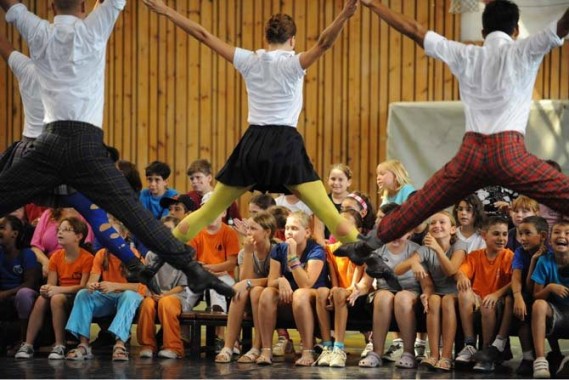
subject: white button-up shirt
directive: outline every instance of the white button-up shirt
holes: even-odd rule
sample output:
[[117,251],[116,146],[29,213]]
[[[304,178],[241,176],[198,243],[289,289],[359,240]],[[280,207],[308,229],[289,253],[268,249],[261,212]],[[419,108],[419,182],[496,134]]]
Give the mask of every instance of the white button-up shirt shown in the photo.
[[242,75],[245,81],[248,95],[248,123],[252,125],[284,125],[296,127],[303,103],[303,83],[305,72],[300,65],[299,56],[292,51],[271,51],[259,50],[255,52],[237,48],[234,57],[234,66]]
[[6,14],[6,21],[15,25],[30,47],[30,56],[36,67],[41,89],[41,96],[45,111],[44,122],[49,123],[56,121],[72,120],[88,123],[101,128],[103,119],[106,43],[120,13],[126,4],[126,0],[108,0],[101,4],[84,19],[66,15],[56,16],[52,24],[34,15],[22,4],[13,5]]
[[8,63],[12,71],[18,80],[20,93],[22,100],[24,111],[24,122],[23,137],[36,138],[43,132],[44,128],[43,117],[44,119],[44,109],[40,94],[40,87],[35,67],[30,58],[14,50],[9,56]]
[[515,131],[524,134],[527,126],[533,90],[538,70],[544,55],[554,48],[563,45],[563,40],[556,35],[557,24],[555,23],[546,29],[528,38],[515,41],[504,32],[493,32],[487,36],[483,46],[467,45],[446,39],[430,30],[425,37],[424,45],[427,55],[444,61],[458,79],[461,99],[465,107],[466,131],[489,135],[507,131]]

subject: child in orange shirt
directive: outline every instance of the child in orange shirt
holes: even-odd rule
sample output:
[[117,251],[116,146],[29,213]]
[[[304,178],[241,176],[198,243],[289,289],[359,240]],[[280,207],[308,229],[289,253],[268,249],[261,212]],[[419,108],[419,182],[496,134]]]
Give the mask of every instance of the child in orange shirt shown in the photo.
[[[100,249],[95,256],[91,272],[86,289],[81,289],[77,295],[65,329],[71,333],[79,339],[80,343],[77,348],[67,352],[66,360],[82,361],[93,357],[89,344],[90,340],[90,328],[93,317],[114,316],[113,320],[108,329],[115,339],[112,357],[112,361],[128,361],[128,355],[125,344],[129,337],[133,320],[146,288],[139,283],[129,283],[125,266],[120,260],[106,249]],[[128,233],[123,225],[119,221],[109,216],[109,220],[113,226],[124,238]]]
[[[507,221],[499,217],[490,217],[483,229],[482,236],[486,243],[487,248],[471,252],[466,258],[455,277],[457,282],[459,310],[465,339],[465,346],[457,356],[455,360],[456,364],[467,364],[476,361],[475,370],[490,372],[494,370],[495,362],[507,360],[504,352],[508,339],[508,333],[513,313],[513,302],[511,296],[505,296],[511,287],[513,252],[505,248],[508,237],[508,226]],[[483,346],[488,348],[478,354],[475,348],[474,321],[474,314],[478,308],[481,315]],[[499,326],[498,335],[494,336],[497,324]],[[501,321],[497,320],[501,313]]]
[[[235,282],[233,272],[237,264],[237,259],[240,248],[240,244],[238,234],[233,228],[222,222],[222,218],[226,215],[226,210],[215,219],[215,220],[197,234],[188,244],[196,250],[196,260],[203,264],[203,268],[211,272],[228,285],[233,286]],[[227,312],[227,302],[225,296],[218,293],[213,290],[209,290],[212,310]],[[223,347],[223,339],[224,333],[223,328],[217,328],[217,334],[216,351],[219,352]],[[188,290],[190,307],[193,308],[201,296]],[[206,193],[202,199],[202,205],[206,203],[211,197],[211,193]]]
[[47,310],[51,310],[53,327],[55,335],[55,344],[48,359],[59,360],[65,359],[65,326],[68,312],[72,305],[76,293],[86,285],[93,262],[93,257],[90,251],[82,247],[88,232],[87,224],[75,217],[62,219],[59,225],[57,234],[58,242],[63,248],[53,253],[49,261],[47,283],[40,288],[40,296],[36,301],[30,317],[25,341],[20,347],[15,356],[18,359],[28,359],[34,356],[33,343],[43,325],[44,320]]

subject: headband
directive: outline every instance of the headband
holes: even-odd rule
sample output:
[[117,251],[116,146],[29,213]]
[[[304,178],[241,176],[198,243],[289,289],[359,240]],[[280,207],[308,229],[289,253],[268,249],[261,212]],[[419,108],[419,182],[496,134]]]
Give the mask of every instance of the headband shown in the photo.
[[362,211],[368,212],[368,208],[367,204],[363,198],[358,195],[354,193],[350,193],[347,197],[349,197],[357,201],[361,207]]

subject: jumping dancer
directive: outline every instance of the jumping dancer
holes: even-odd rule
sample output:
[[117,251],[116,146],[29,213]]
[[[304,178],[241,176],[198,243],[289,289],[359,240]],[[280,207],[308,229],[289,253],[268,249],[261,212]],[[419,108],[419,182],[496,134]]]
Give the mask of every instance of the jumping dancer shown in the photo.
[[275,15],[266,23],[265,34],[269,49],[254,52],[232,46],[213,35],[200,25],[186,18],[159,0],[144,0],[145,4],[153,11],[168,18],[176,25],[234,65],[245,79],[248,95],[248,122],[250,126],[216,178],[218,182],[209,202],[183,220],[173,232],[180,241],[187,242],[224,210],[236,199],[248,190],[256,190],[278,193],[292,193],[298,196],[329,228],[337,238],[345,242],[357,240],[357,230],[344,221],[328,197],[321,181],[315,172],[306,152],[302,138],[295,127],[303,105],[302,95],[305,70],[318,60],[334,43],[346,23],[357,9],[357,0],[347,0],[343,9],[334,21],[323,31],[316,44],[306,52],[298,54],[294,53],[296,28],[292,17],[282,14]]
[[[0,0],[0,5],[6,12],[7,22],[14,23],[30,48],[30,55],[38,75],[41,97],[45,112],[45,132],[37,138],[32,149],[18,162],[0,175],[0,215],[11,211],[30,201],[47,190],[64,183],[73,187],[116,217],[147,246],[176,268],[180,269],[188,276],[189,286],[195,291],[202,291],[210,287],[223,294],[233,295],[232,289],[207,272],[196,262],[192,260],[192,249],[178,242],[164,226],[143,209],[125,178],[108,157],[103,142],[102,124],[104,100],[104,79],[106,44],[119,15],[127,0],[99,0],[96,8],[87,17],[84,0],[52,0],[56,15],[53,25],[29,12],[25,6],[16,0]],[[155,272],[147,270],[140,274],[146,283]]]
[[[427,30],[415,20],[392,11],[379,0],[361,0],[362,4],[370,9],[391,26],[416,42],[430,56],[441,60],[447,64],[459,81],[461,98],[465,106],[466,133],[459,151],[455,157],[441,169],[418,191],[403,204],[383,219],[377,230],[378,242],[371,243],[363,241],[343,246],[335,253],[348,256],[356,261],[368,260],[385,269],[380,260],[370,254],[374,247],[403,235],[430,215],[453,204],[482,187],[499,184],[532,198],[564,214],[569,214],[569,178],[525,150],[524,138],[535,80],[543,56],[553,49],[563,44],[563,37],[569,33],[569,8],[557,23],[553,23],[542,31],[525,39],[515,40],[518,34],[519,7],[511,1],[494,1],[487,4],[482,15],[484,46],[467,45],[446,39],[437,33]],[[387,271],[380,269],[369,275],[383,276]]]

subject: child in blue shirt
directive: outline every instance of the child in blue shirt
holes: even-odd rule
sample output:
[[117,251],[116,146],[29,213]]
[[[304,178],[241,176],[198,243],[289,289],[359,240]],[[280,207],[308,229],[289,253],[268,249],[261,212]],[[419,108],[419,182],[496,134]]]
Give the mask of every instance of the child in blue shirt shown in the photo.
[[550,378],[549,364],[545,357],[545,337],[558,335],[562,331],[569,331],[569,319],[566,315],[569,311],[569,278],[561,275],[569,265],[569,222],[561,221],[553,225],[550,241],[553,255],[543,255],[539,258],[531,278],[535,282],[534,289],[534,296],[535,300],[532,309],[532,332],[536,357],[533,366],[533,378]]

